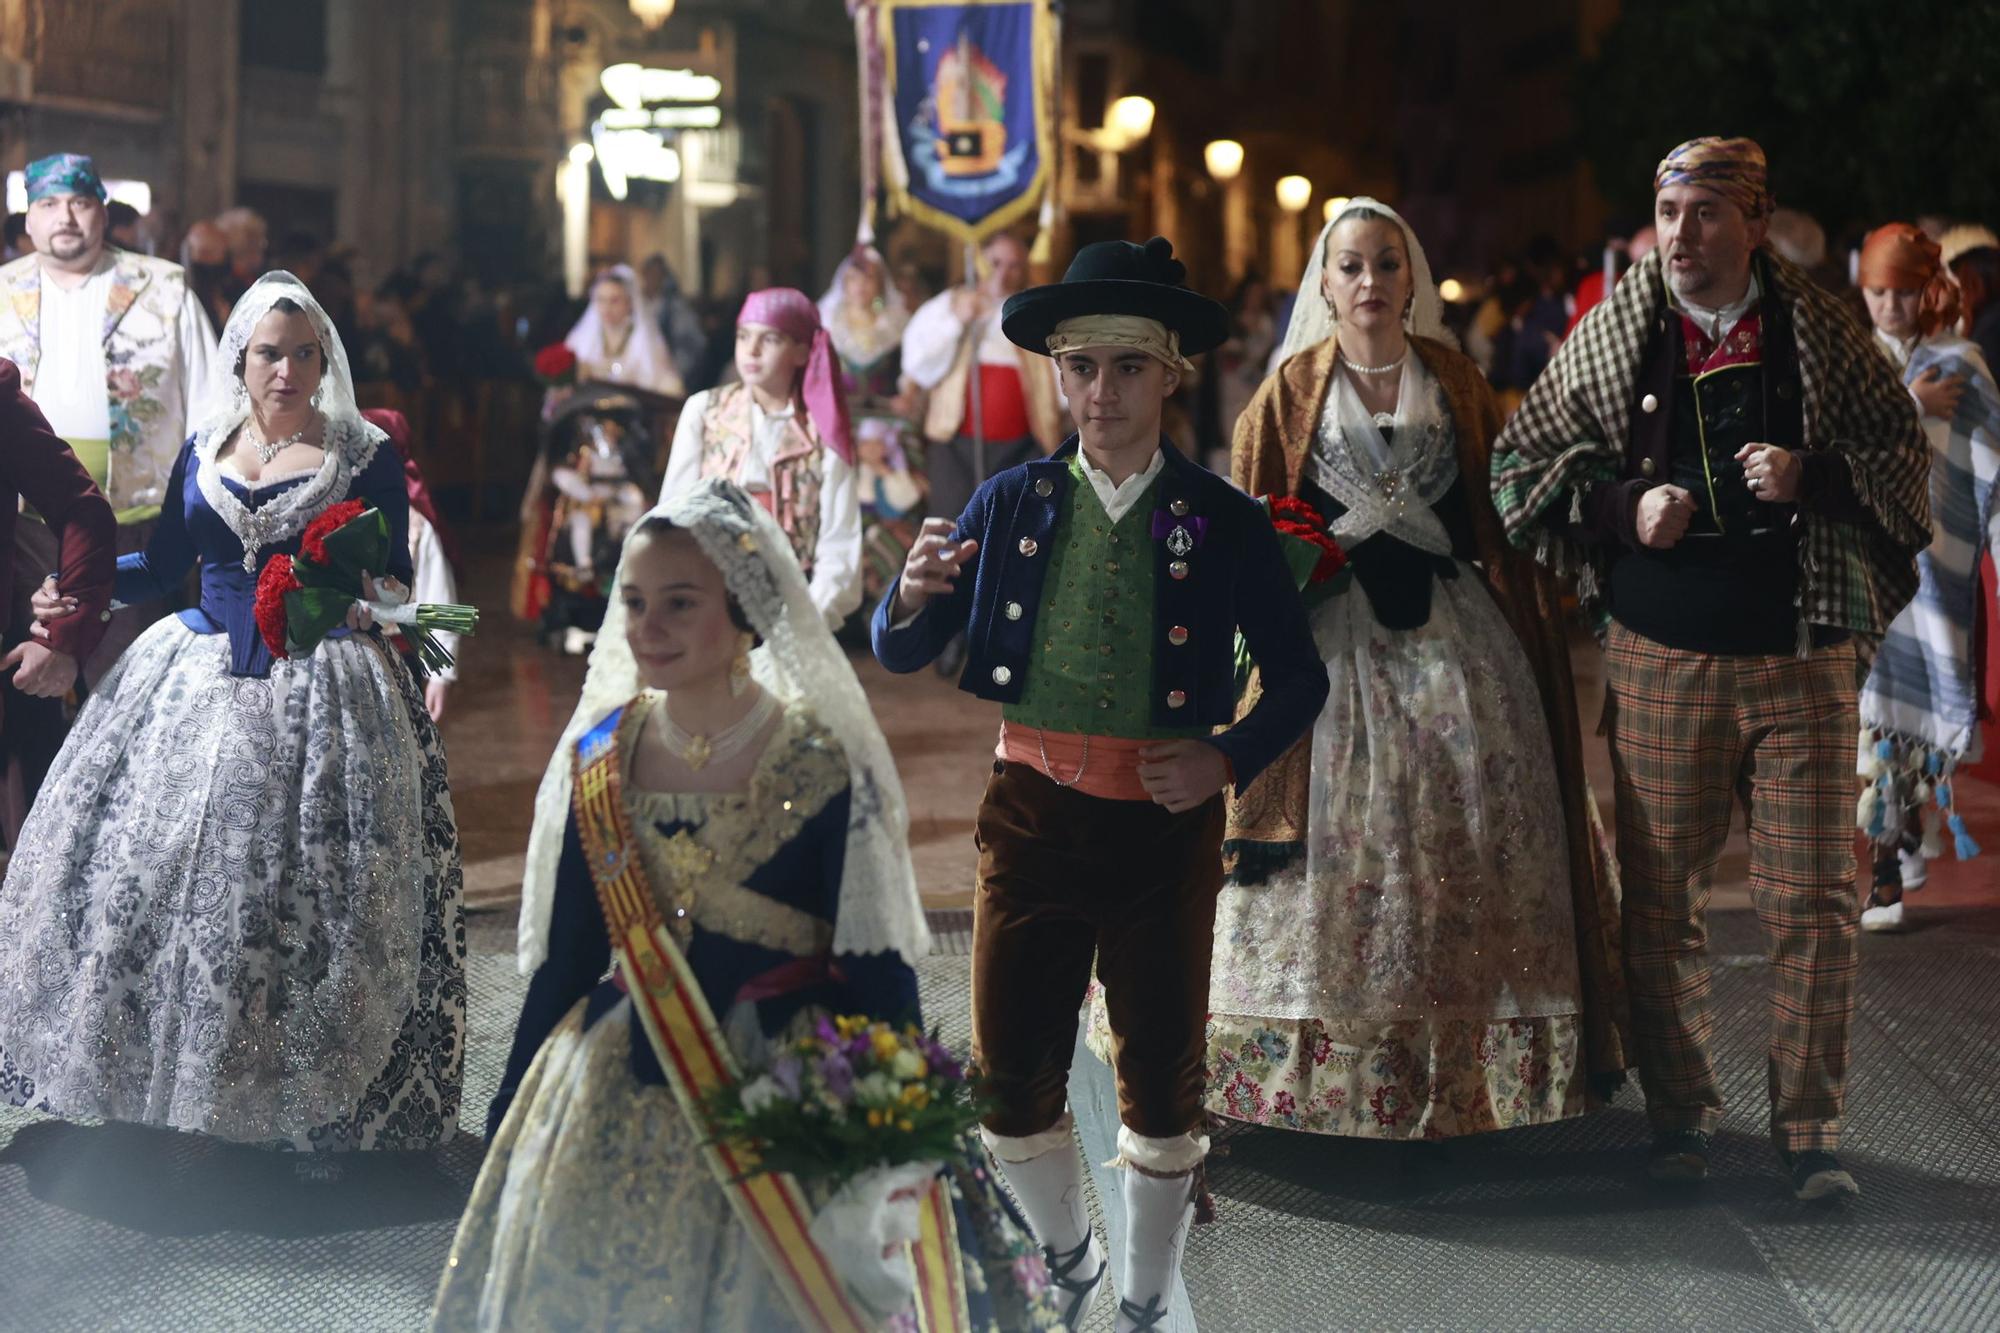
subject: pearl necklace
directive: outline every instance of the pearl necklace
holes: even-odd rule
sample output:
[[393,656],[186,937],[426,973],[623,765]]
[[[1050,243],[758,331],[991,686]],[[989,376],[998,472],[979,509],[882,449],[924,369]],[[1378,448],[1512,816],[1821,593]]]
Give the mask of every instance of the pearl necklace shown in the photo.
[[777,699],[766,690],[746,715],[734,724],[707,736],[691,733],[676,724],[662,702],[659,709],[662,739],[670,751],[692,770],[699,770],[711,762],[726,763],[743,753],[780,708]]
[[257,454],[262,465],[268,465],[276,455],[292,445],[302,443],[306,435],[319,421],[318,413],[314,413],[312,418],[297,432],[276,441],[251,440],[253,449]]
[[1352,360],[1343,352],[1337,353],[1339,360],[1348,370],[1359,375],[1380,376],[1388,374],[1401,368],[1408,357],[1407,346],[1405,352],[1391,362],[1379,367],[1362,366]]

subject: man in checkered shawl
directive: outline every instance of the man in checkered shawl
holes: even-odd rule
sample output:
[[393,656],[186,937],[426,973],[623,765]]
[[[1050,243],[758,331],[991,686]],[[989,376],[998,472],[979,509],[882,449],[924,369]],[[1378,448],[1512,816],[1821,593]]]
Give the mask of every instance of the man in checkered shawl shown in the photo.
[[1858,1192],[1837,1159],[1853,1005],[1858,907],[1853,849],[1855,694],[1874,644],[1917,587],[1915,554],[1930,543],[1927,447],[1909,399],[1852,315],[1764,243],[1772,201],[1762,150],[1748,139],[1700,138],[1674,149],[1655,173],[1658,249],[1639,263],[1564,343],[1497,442],[1492,462],[1495,502],[1512,540],[1576,576],[1585,605],[1606,630],[1608,730],[1614,764],[1626,959],[1637,1058],[1654,1136],[1648,1171],[1657,1181],[1700,1181],[1723,1106],[1709,1048],[1713,1030],[1704,920],[1711,877],[1727,836],[1732,795],[1746,807],[1752,896],[1773,962],[1770,1131],[1798,1198],[1834,1198]]

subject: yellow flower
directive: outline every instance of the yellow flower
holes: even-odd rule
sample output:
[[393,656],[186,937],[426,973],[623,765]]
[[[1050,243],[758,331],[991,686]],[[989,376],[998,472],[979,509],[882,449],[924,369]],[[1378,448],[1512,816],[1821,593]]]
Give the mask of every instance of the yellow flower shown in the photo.
[[911,1083],[904,1088],[899,1098],[903,1104],[919,1110],[927,1106],[931,1096],[928,1087],[921,1083]]
[[887,1118],[884,1112],[878,1108],[871,1108],[867,1113],[868,1124],[872,1128],[878,1128],[882,1126]]
[[851,1039],[868,1028],[868,1019],[862,1016],[844,1016],[836,1018],[835,1023],[836,1030],[842,1039]]
[[891,1061],[901,1049],[901,1044],[893,1033],[884,1029],[874,1032],[872,1039],[873,1051],[876,1059],[885,1063]]
[[904,1119],[898,1122],[898,1127],[904,1132],[913,1132],[913,1124],[909,1119]]

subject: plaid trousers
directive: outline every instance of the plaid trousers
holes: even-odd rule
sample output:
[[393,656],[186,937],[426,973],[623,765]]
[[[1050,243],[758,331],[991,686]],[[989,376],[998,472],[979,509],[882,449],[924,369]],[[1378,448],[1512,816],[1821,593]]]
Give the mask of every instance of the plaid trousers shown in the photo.
[[1654,1130],[1716,1129],[1723,1104],[1709,1050],[1714,1029],[1705,919],[1712,874],[1727,838],[1732,798],[1745,807],[1750,849],[1750,889],[1773,973],[1769,1070],[1770,1132],[1780,1150],[1834,1149],[1838,1143],[1854,1004],[1859,906],[1855,864],[1853,746],[1858,727],[1855,647],[1851,642],[1817,650],[1806,661],[1788,656],[1717,656],[1667,648],[1614,624],[1606,647],[1626,963],[1638,1068]]

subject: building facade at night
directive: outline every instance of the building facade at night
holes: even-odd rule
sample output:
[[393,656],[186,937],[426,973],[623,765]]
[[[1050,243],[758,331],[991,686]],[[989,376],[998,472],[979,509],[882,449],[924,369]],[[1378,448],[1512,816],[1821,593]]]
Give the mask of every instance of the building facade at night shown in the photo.
[[[92,152],[109,178],[144,186],[156,248],[169,253],[189,222],[240,202],[262,211],[273,230],[351,246],[376,275],[425,251],[451,252],[487,281],[517,281],[566,267],[573,287],[590,265],[663,252],[690,288],[716,294],[774,282],[819,289],[854,236],[861,174],[853,26],[838,0],[679,0],[661,27],[649,29],[626,0],[301,0],[284,6],[227,0],[11,0],[0,8],[0,166],[59,149]],[[1601,206],[1575,151],[1564,81],[1616,13],[1616,0],[1563,0],[1526,25],[1454,3],[1442,14],[1387,14],[1343,0],[1270,0],[1254,16],[1199,0],[1070,0],[1063,8],[1058,188],[1045,255],[1053,261],[1092,239],[1163,232],[1176,237],[1198,283],[1219,289],[1250,271],[1293,279],[1328,200],[1368,192],[1400,206],[1431,242],[1441,271],[1477,267],[1539,232],[1582,242],[1601,224]],[[886,228],[895,249],[941,277],[957,264],[940,238]],[[1120,134],[1114,104],[1137,95],[1154,107],[1146,133]],[[617,102],[603,71],[650,71]],[[1233,170],[1218,171],[1207,149],[1219,140],[1239,146]]]

